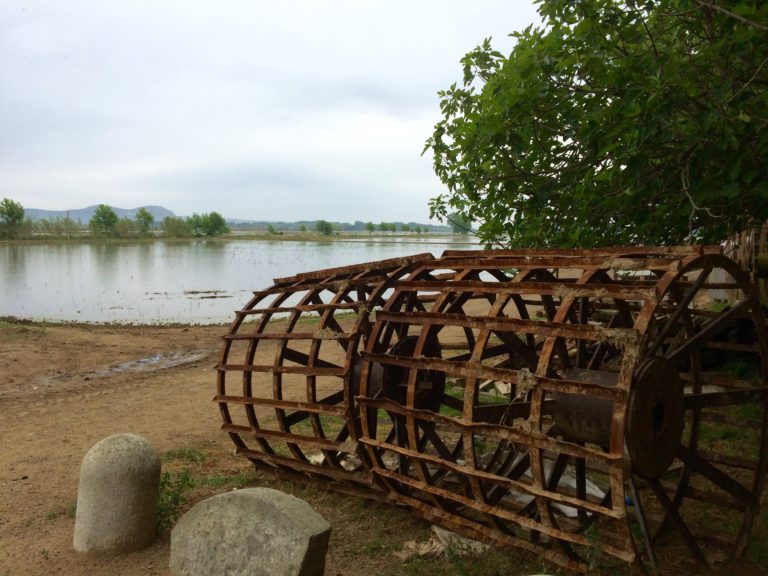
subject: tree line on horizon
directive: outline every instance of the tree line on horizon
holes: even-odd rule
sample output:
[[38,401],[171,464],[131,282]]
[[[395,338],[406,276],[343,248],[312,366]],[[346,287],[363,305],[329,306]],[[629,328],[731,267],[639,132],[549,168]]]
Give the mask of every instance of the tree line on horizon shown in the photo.
[[328,222],[332,229],[330,233],[349,232],[414,232],[418,233],[441,232],[450,232],[453,228],[449,225],[396,221],[366,222],[359,220],[352,222],[317,220],[277,221],[248,220],[250,221],[233,221],[227,222],[233,230],[242,231],[265,231],[270,234],[279,234],[283,232],[313,232],[324,233],[317,227],[322,226],[321,222]]
[[329,222],[323,219],[314,222],[308,228],[307,223],[303,222],[287,225],[284,223],[269,223],[266,228],[268,235],[282,235],[284,231],[292,230],[302,233],[313,231],[322,235],[329,235],[345,231],[365,231],[371,234],[376,231],[385,232],[394,232],[413,233],[418,234],[430,232],[430,227],[426,225],[413,225],[406,223],[385,222],[383,221],[378,224],[369,221],[363,224],[359,221],[352,225],[341,223]]
[[68,218],[45,219],[36,221],[25,216],[24,208],[20,203],[5,197],[0,203],[0,238],[13,239],[41,236],[56,237],[69,237],[82,235],[86,231],[95,237],[108,238],[135,238],[152,236],[158,228],[164,237],[213,237],[228,233],[230,230],[224,218],[217,212],[199,214],[195,213],[188,217],[167,217],[157,224],[153,214],[143,207],[138,210],[134,219],[118,216],[114,209],[104,203],[98,206],[86,226]]
[[[112,207],[104,204],[98,205],[86,226],[68,217],[33,220],[25,215],[25,210],[20,203],[5,197],[0,203],[0,238],[11,239],[42,237],[67,238],[89,234],[94,237],[107,238],[136,238],[154,236],[158,231],[164,237],[178,238],[193,237],[213,237],[229,233],[231,227],[218,212],[199,214],[195,213],[188,217],[168,216],[157,222],[152,213],[144,207],[138,209],[133,218],[120,217]],[[303,221],[291,223],[281,222],[269,223],[265,228],[262,222],[239,223],[231,225],[236,229],[244,231],[256,229],[265,231],[270,235],[282,235],[285,230],[303,233],[315,233],[326,236],[341,232],[396,232],[420,234],[435,231],[449,230],[448,226],[384,221],[379,223],[356,221],[352,224],[344,222],[330,222],[322,219],[314,221]],[[456,214],[449,218],[450,229],[453,233],[464,234],[470,231],[469,225]]]

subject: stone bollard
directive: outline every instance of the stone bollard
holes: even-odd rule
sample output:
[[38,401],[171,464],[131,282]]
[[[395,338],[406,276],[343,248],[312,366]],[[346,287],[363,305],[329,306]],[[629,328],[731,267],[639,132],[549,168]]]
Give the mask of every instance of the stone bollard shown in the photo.
[[323,576],[331,526],[306,502],[276,490],[265,488],[248,488],[215,496],[197,504],[181,518],[172,531],[171,542],[170,571],[173,576],[227,576],[231,575],[266,576]]
[[119,434],[105,438],[92,447],[84,457],[80,472],[73,546],[78,552],[124,552],[142,548],[152,543],[155,538],[159,492],[160,460],[156,449],[144,438],[131,434]]

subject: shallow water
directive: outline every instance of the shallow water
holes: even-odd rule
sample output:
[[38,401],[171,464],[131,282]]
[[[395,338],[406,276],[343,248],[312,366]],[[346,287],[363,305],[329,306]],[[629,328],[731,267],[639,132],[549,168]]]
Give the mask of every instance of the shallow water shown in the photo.
[[204,240],[74,244],[64,243],[2,245],[0,252],[0,315],[39,320],[157,324],[166,323],[220,323],[232,321],[235,311],[245,304],[253,291],[270,286],[273,278],[287,276],[306,271],[428,252],[438,255],[445,249],[475,248],[469,244],[456,244],[448,237],[430,237],[413,240],[399,239],[393,242],[369,241],[364,239],[335,242],[307,242],[250,240],[210,241]]

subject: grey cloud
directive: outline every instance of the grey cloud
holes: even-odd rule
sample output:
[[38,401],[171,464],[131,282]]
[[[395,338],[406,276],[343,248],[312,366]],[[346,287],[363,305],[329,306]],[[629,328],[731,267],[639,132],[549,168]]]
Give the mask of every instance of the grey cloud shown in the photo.
[[[368,3],[355,0],[270,2],[238,1],[216,4],[204,1],[133,0],[129,3],[23,0],[0,2],[0,183],[5,194],[29,206],[47,194],[47,208],[68,208],[72,202],[97,204],[107,195],[115,205],[127,205],[140,196],[179,212],[244,209],[244,199],[255,198],[260,218],[276,217],[286,203],[318,212],[330,205],[356,212],[351,218],[416,219],[404,211],[426,212],[426,199],[441,189],[426,160],[418,156],[439,109],[436,93],[461,77],[459,58],[487,36],[495,36],[498,45],[511,45],[503,36],[528,24],[535,17],[531,2],[435,0]],[[295,218],[312,216],[294,211]]]

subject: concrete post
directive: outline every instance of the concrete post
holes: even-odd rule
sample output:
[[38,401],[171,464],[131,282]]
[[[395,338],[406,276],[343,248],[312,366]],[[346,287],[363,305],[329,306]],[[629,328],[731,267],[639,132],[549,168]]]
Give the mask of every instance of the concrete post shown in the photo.
[[73,546],[78,552],[123,552],[142,548],[152,543],[155,538],[159,492],[160,460],[156,449],[144,438],[131,434],[119,434],[108,437],[94,445],[84,457],[81,467],[79,483]]

